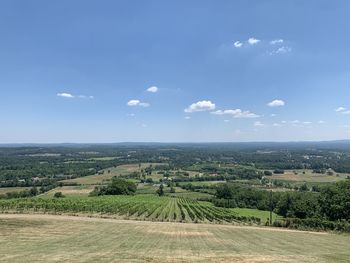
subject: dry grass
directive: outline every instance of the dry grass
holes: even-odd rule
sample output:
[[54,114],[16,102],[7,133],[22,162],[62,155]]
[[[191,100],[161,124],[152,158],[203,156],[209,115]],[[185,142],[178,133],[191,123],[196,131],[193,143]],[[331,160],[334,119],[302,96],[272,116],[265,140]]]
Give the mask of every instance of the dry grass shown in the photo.
[[93,191],[94,187],[93,185],[88,185],[86,186],[69,186],[57,187],[45,193],[38,196],[39,197],[53,197],[56,192],[62,192],[63,195],[67,197],[79,197],[88,196],[91,191]]
[[297,174],[290,170],[286,170],[284,174],[275,174],[266,178],[270,179],[283,180],[283,181],[298,182],[319,183],[327,183],[341,181],[339,180],[343,180],[350,174],[339,174],[336,177],[336,173],[333,175],[320,174],[314,173],[313,174],[311,170],[304,170],[305,174],[303,174],[303,170],[296,170]]
[[342,262],[350,261],[350,253],[348,246],[350,239],[350,235],[345,235],[305,232],[266,228],[217,225],[142,222],[107,219],[41,215],[0,215],[0,261],[5,262],[149,262]]

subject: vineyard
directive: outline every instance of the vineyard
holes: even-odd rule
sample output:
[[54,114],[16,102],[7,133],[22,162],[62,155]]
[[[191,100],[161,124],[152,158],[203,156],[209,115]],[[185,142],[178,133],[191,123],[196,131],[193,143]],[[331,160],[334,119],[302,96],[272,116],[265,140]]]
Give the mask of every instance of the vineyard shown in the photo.
[[145,195],[138,195],[134,196],[113,196],[72,198],[52,199],[33,198],[29,199],[16,199],[0,200],[0,212],[37,213],[53,213],[57,214],[66,213],[83,213],[104,216],[118,216],[122,218],[129,219],[157,221],[179,222],[234,223],[240,223],[244,222],[256,224],[260,224],[260,218],[240,216],[231,209],[214,207],[211,203],[198,201],[181,197],[164,197],[160,198],[155,196]]

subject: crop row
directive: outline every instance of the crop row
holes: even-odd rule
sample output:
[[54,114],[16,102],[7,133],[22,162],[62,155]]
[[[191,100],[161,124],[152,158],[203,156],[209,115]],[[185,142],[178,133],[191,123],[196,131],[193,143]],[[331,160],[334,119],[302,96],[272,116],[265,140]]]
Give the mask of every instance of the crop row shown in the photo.
[[34,212],[43,213],[84,213],[121,216],[125,218],[145,220],[184,222],[227,222],[231,223],[244,221],[258,223],[257,218],[251,218],[241,217],[230,209],[216,207],[207,202],[200,202],[192,199],[182,198],[161,197],[146,195],[138,195],[134,196],[115,196],[93,197],[69,198],[52,199],[46,198],[0,199],[0,212],[8,212],[12,211],[26,213]]

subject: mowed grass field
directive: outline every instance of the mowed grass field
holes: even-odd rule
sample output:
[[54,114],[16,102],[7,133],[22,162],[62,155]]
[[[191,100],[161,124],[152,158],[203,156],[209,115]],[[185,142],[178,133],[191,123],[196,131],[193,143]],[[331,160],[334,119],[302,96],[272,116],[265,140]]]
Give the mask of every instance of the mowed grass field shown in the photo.
[[239,226],[150,222],[63,216],[45,215],[21,215],[1,214],[0,219],[0,262],[7,262],[169,262],[348,262],[350,258],[350,252],[349,248],[350,236],[337,234],[305,232],[279,229]]
[[37,198],[43,198],[47,197],[52,198],[56,192],[60,192],[66,197],[84,197],[88,196],[91,191],[93,191],[94,187],[93,185],[84,185],[82,186],[67,186],[57,187],[49,191],[44,193],[37,196]]
[[297,174],[290,170],[286,170],[284,174],[275,174],[271,176],[267,176],[267,179],[279,180],[283,181],[296,182],[318,183],[331,183],[339,181],[346,179],[349,174],[343,174],[341,173],[337,175],[335,172],[334,175],[312,173],[312,170],[305,170],[305,174],[303,174],[303,170],[296,170]]

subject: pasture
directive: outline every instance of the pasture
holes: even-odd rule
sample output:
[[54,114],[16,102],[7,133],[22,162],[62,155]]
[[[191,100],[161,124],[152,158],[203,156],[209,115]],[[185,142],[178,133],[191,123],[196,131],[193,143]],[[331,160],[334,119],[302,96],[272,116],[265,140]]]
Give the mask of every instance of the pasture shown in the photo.
[[0,214],[0,261],[13,262],[153,262],[348,262],[350,258],[350,251],[348,247],[350,236],[337,234],[309,232],[245,226],[170,223],[139,221],[129,221],[108,219],[46,215],[22,215]]
[[291,170],[286,170],[284,174],[273,174],[272,176],[268,176],[265,178],[270,179],[291,182],[297,183],[295,182],[317,183],[331,183],[339,181],[346,179],[349,174],[343,174],[341,173],[332,175],[313,173],[312,170],[296,170],[295,172]]

